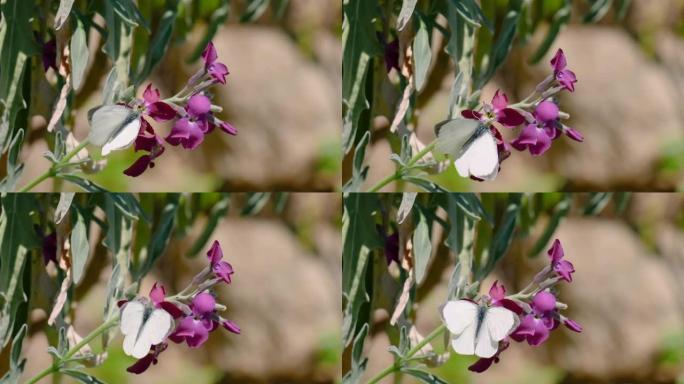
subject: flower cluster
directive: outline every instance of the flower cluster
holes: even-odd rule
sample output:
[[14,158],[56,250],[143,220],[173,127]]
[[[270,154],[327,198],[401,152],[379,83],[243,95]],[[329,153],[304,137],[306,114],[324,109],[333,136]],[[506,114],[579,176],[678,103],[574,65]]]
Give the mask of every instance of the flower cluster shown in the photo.
[[[165,289],[161,284],[155,283],[149,295],[149,300],[154,308],[166,311],[174,320],[174,327],[163,342],[152,346],[147,355],[143,357],[127,368],[128,372],[139,374],[158,362],[158,357],[168,346],[167,340],[180,344],[185,343],[191,348],[198,348],[208,340],[209,334],[219,327],[223,327],[230,332],[237,334],[241,332],[237,324],[221,316],[219,312],[224,311],[226,307],[216,302],[216,298],[210,289],[221,282],[230,283],[233,272],[232,266],[224,260],[219,242],[215,241],[207,254],[209,265],[193,278],[191,285],[175,296],[167,297]],[[127,301],[123,301],[119,303],[120,308]]]
[[[563,50],[559,49],[551,61],[553,73],[537,85],[533,94],[529,96],[521,102],[509,105],[507,95],[497,90],[490,104],[482,103],[480,107],[474,110],[464,110],[460,113],[464,118],[478,120],[489,126],[497,140],[500,162],[506,159],[510,153],[510,146],[519,151],[528,151],[535,156],[543,155],[551,146],[552,141],[564,134],[575,141],[582,142],[583,138],[581,133],[563,124],[560,119],[566,119],[570,116],[559,109],[558,101],[555,96],[563,90],[574,92],[574,85],[577,81],[575,74],[567,68],[567,63]],[[493,124],[495,122],[504,127],[512,129],[523,126],[516,138],[507,143],[503,139],[499,131]]]
[[134,101],[133,107],[139,109],[143,115],[159,122],[173,121],[173,126],[170,133],[163,140],[159,137],[146,119],[141,116],[141,127],[134,146],[135,152],[142,151],[147,153],[136,160],[129,168],[124,171],[126,175],[135,177],[140,175],[149,168],[155,167],[154,160],[165,152],[164,141],[173,146],[181,146],[185,149],[192,150],[196,148],[204,141],[205,137],[218,127],[222,131],[231,135],[237,135],[237,130],[230,124],[220,119],[213,114],[221,109],[213,105],[209,96],[208,88],[215,84],[226,84],[226,77],[229,73],[227,66],[219,61],[214,45],[210,42],[203,52],[202,57],[204,64],[202,68],[190,78],[185,87],[176,95],[167,99],[161,99],[159,90],[154,88],[149,84],[143,94],[143,99]]
[[568,308],[566,304],[559,302],[552,288],[561,281],[572,282],[572,275],[575,271],[571,262],[564,259],[564,252],[560,242],[557,238],[548,252],[550,263],[536,275],[533,282],[521,292],[510,296],[506,296],[506,288],[497,281],[491,287],[488,295],[483,298],[492,306],[501,306],[515,313],[520,321],[516,329],[506,338],[500,342],[498,351],[493,357],[480,359],[468,368],[475,372],[482,372],[488,369],[493,363],[497,363],[502,352],[510,346],[510,340],[518,342],[526,342],[532,346],[539,346],[549,338],[550,332],[558,328],[561,323],[571,330],[578,333],[582,331],[581,325],[561,314],[560,310]]

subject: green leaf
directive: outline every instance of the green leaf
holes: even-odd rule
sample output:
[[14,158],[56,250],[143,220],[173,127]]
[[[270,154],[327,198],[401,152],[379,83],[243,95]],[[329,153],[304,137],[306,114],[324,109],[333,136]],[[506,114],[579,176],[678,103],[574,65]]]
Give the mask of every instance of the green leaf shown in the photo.
[[397,30],[401,31],[406,26],[412,15],[417,4],[417,0],[403,0],[401,9],[397,19]]
[[470,24],[471,27],[479,27],[483,25],[492,32],[494,29],[492,23],[488,20],[475,0],[450,0],[450,4],[454,6],[456,10],[466,23]]
[[161,215],[153,233],[151,241],[148,247],[146,256],[141,266],[134,272],[134,281],[138,281],[149,272],[158,258],[163,254],[170,239],[172,231],[174,227],[176,219],[176,215],[179,208],[180,198],[180,194],[168,194]]
[[416,283],[419,284],[423,281],[432,252],[432,247],[430,235],[430,227],[424,214],[420,208],[414,211],[418,219],[416,227],[413,233],[413,249]]
[[64,192],[59,194],[60,196],[57,207],[55,208],[54,219],[55,224],[59,224],[64,218],[69,211],[69,209],[76,194],[72,192]]
[[342,222],[343,248],[342,272],[343,276],[342,284],[344,313],[343,324],[343,343],[346,347],[351,340],[356,326],[358,312],[362,303],[366,302],[367,298],[363,283],[369,254],[372,250],[382,248],[384,244],[375,226],[375,221],[372,214],[378,207],[379,203],[375,194],[352,194],[344,195],[344,209]]
[[60,372],[73,378],[77,380],[78,382],[86,384],[106,384],[105,382],[101,381],[95,377],[74,369],[66,368],[62,368]]
[[369,166],[364,166],[363,163],[365,156],[367,146],[370,140],[370,131],[367,131],[357,145],[355,149],[352,172],[352,176],[343,187],[343,192],[357,192],[361,190],[362,186],[366,179],[369,170]]
[[7,175],[0,183],[0,192],[10,192],[16,190],[16,185],[20,178],[23,172],[24,164],[20,162],[20,157],[24,136],[24,129],[18,129],[14,135],[9,145],[9,153],[7,157]]
[[401,224],[410,213],[415,201],[416,197],[417,197],[417,193],[413,192],[406,192],[402,194],[402,199],[399,207],[397,213],[397,224]]
[[421,383],[436,384],[448,384],[448,382],[443,380],[440,378],[432,374],[415,368],[407,367],[402,367],[401,372],[405,373],[418,379]]
[[24,338],[27,332],[28,327],[25,323],[17,333],[13,340],[10,355],[10,367],[8,372],[0,378],[0,384],[14,384],[18,383],[24,369],[26,363],[26,359],[21,359],[21,356],[20,356]]
[[571,194],[565,194],[563,198],[555,207],[551,218],[546,227],[537,241],[529,252],[529,257],[537,257],[548,245],[551,238],[562,221],[568,214],[571,208],[572,196]]
[[82,21],[78,18],[76,18],[76,28],[71,38],[70,47],[70,52],[72,75],[72,81],[73,89],[76,90],[80,89],[88,62],[89,54],[89,50],[87,44],[87,32]]
[[249,216],[258,214],[265,206],[268,202],[270,198],[270,192],[257,192],[249,195],[248,199],[246,203],[241,212],[241,216]]
[[584,209],[583,214],[586,216],[592,216],[600,214],[603,210],[610,202],[613,196],[613,194],[609,192],[599,192],[595,193],[591,193],[590,198],[587,204]]
[[365,82],[372,58],[383,53],[378,41],[373,21],[377,14],[377,0],[343,0],[343,21],[342,32],[343,48],[342,78],[343,115],[343,147],[344,153],[348,153],[356,141],[357,129],[357,123],[363,111],[370,107],[365,92]]
[[420,13],[418,13],[418,30],[413,42],[413,52],[415,75],[415,81],[416,89],[419,93],[424,87],[432,58],[432,51],[430,45],[430,35],[427,24]]
[[506,15],[500,28],[497,33],[497,37],[495,42],[491,49],[488,62],[487,69],[479,77],[475,87],[479,89],[485,85],[494,75],[496,71],[504,62],[511,50],[514,40],[516,36],[520,17],[523,4],[523,0],[510,0],[508,6]]
[[546,54],[562,29],[570,20],[572,8],[572,4],[571,0],[564,0],[563,6],[554,14],[551,26],[539,47],[529,59],[529,63],[538,63]]
[[522,204],[522,193],[513,193],[509,195],[504,214],[499,224],[494,229],[494,234],[489,249],[486,260],[481,260],[481,267],[476,275],[476,279],[479,280],[487,276],[493,270],[497,263],[507,252],[513,240],[519,219],[519,214]]
[[151,42],[150,43],[146,54],[144,58],[144,63],[136,78],[136,84],[142,84],[149,76],[156,65],[160,62],[167,50],[173,33],[173,29],[178,12],[179,0],[167,0],[165,4],[165,9]]
[[618,20],[623,20],[626,15],[628,10],[631,3],[631,0],[617,0],[617,4],[615,14],[615,19]]
[[369,331],[369,324],[364,324],[364,325],[354,339],[351,357],[352,358],[350,371],[343,377],[342,384],[355,384],[359,383],[365,371],[368,361],[368,359],[363,357],[363,349],[366,337]]
[[587,13],[582,19],[583,23],[593,23],[598,21],[603,18],[610,8],[612,4],[612,0],[592,0],[592,5]]
[[208,26],[203,38],[200,41],[193,52],[189,57],[187,61],[192,62],[196,61],[201,55],[203,51],[216,34],[220,26],[227,20],[230,10],[230,5],[229,0],[221,0],[221,4],[212,14],[209,21]]
[[241,17],[239,22],[245,23],[254,21],[262,16],[270,4],[270,0],[249,0],[245,11]]
[[221,199],[212,207],[208,217],[206,225],[191,248],[187,253],[188,257],[196,257],[209,241],[209,239],[215,230],[220,220],[228,213],[230,205],[230,195],[226,194],[222,194]]
[[15,120],[19,111],[27,107],[22,93],[23,89],[23,79],[27,71],[28,58],[40,52],[33,40],[31,21],[35,11],[34,0],[0,2],[0,145],[3,154],[7,149],[11,138],[15,138],[15,132],[21,127],[15,126]]
[[31,194],[4,194],[0,199],[2,210],[0,214],[0,348],[6,346],[12,336],[20,305],[28,300],[23,289],[24,269],[29,251],[40,247],[41,243],[35,232],[31,218],[31,213],[36,205],[35,196]]
[[73,228],[71,234],[71,242],[72,264],[73,280],[74,284],[78,284],[81,281],[85,268],[90,252],[86,224],[83,217],[80,213],[78,209],[73,209],[73,213],[75,217]]
[[149,32],[150,28],[148,22],[145,20],[137,6],[132,0],[107,0],[111,5],[114,12],[118,15],[121,20],[131,28],[142,26]]

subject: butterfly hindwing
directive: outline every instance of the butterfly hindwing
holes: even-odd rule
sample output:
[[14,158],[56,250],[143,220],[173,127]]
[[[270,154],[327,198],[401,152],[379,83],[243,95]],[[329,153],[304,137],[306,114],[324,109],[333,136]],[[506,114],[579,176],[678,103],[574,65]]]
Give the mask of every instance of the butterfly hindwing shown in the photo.
[[152,346],[161,343],[172,329],[173,323],[173,319],[170,314],[161,309],[153,309],[149,311],[144,304],[138,301],[130,301],[122,308],[121,317],[121,331],[124,336],[123,348],[125,353],[136,358],[141,358],[147,355]]
[[102,146],[102,155],[105,156],[113,150],[124,148],[132,144],[138,134],[140,127],[140,114],[127,106],[119,105],[104,105],[90,111],[89,115],[90,133],[88,137],[89,142],[98,146]]
[[473,138],[459,157],[454,162],[456,168],[459,174],[463,177],[468,177],[473,176],[479,179],[486,180],[493,180],[497,175],[499,167],[499,161],[497,145],[494,137],[488,129],[485,131],[481,131],[478,136]]
[[481,323],[476,342],[475,353],[478,357],[489,358],[495,355],[498,349],[499,342],[511,333],[518,326],[518,318],[516,314],[506,308],[500,307],[489,307],[486,311]]

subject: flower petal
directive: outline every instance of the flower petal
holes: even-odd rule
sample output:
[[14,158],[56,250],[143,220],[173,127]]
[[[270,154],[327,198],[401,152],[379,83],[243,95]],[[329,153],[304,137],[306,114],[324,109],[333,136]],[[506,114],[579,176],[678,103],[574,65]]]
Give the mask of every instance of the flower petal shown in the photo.
[[140,176],[152,163],[152,157],[148,155],[144,155],[139,158],[130,166],[126,169],[123,173],[128,176],[135,177]]
[[522,114],[520,114],[517,110],[510,108],[504,108],[496,111],[497,121],[503,125],[509,127],[515,127],[521,125],[525,123],[525,119]]
[[157,306],[162,302],[165,300],[165,289],[162,285],[157,282],[155,282],[149,294],[149,296],[153,303]]
[[221,248],[219,242],[215,240],[212,245],[210,249],[207,253],[207,257],[209,258],[211,264],[214,264],[220,262],[223,257],[222,249]]
[[493,107],[495,111],[498,111],[503,109],[507,107],[508,103],[508,99],[506,95],[504,93],[499,90],[497,90],[494,95],[491,102]]
[[186,108],[189,114],[194,117],[198,118],[203,116],[209,112],[211,108],[211,102],[208,97],[201,94],[196,94],[189,98]]
[[205,317],[208,315],[213,313],[215,309],[216,303],[214,296],[206,292],[202,292],[197,295],[193,298],[191,307],[195,315],[201,317]]
[[558,49],[556,53],[550,62],[555,72],[563,70],[567,65],[567,62],[564,53],[562,49]]

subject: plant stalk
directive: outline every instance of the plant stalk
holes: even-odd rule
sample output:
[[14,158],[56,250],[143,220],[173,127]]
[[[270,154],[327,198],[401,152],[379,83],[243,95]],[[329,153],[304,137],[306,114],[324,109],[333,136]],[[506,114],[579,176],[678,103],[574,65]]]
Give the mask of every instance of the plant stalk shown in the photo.
[[67,165],[71,159],[75,156],[84,148],[88,145],[88,140],[85,140],[82,142],[71,151],[64,156],[58,163],[52,165],[48,170],[31,181],[24,186],[19,192],[28,192],[45,180],[49,178],[54,177],[59,169]]

